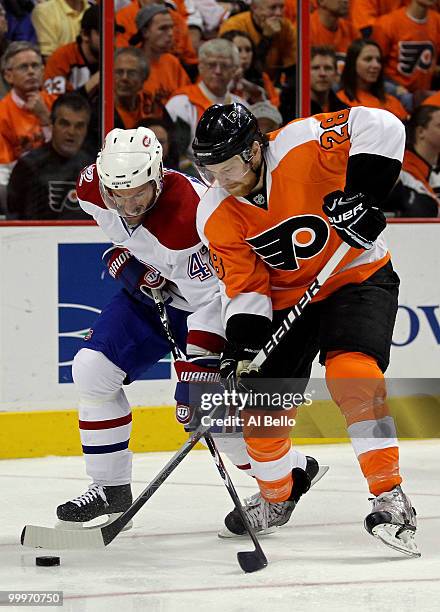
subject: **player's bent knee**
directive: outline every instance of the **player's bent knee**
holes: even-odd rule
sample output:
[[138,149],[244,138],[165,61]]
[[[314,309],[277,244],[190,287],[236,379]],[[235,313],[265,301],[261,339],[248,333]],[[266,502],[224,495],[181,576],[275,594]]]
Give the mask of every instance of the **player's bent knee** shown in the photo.
[[386,395],[386,388],[383,374],[377,363],[376,359],[363,353],[349,352],[338,352],[328,354],[326,361],[326,382],[332,398],[340,408],[346,419],[348,425],[363,420],[381,418],[389,413],[385,403]]
[[81,395],[108,395],[116,392],[121,388],[126,373],[109,360],[103,353],[89,349],[83,348],[74,357],[72,368],[72,374],[73,380]]

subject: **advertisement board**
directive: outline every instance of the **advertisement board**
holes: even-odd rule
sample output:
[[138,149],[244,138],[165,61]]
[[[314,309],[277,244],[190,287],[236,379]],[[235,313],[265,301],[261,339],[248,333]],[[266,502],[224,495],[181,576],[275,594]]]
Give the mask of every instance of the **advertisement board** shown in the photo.
[[[0,294],[0,406],[2,411],[61,410],[77,407],[77,399],[71,376],[71,362],[83,339],[101,310],[120,286],[105,272],[100,256],[108,246],[100,229],[91,224],[55,226],[4,224],[0,226],[1,281]],[[437,378],[440,374],[440,260],[440,223],[429,222],[423,223],[392,223],[385,231],[395,267],[401,278],[399,309],[393,340],[391,362],[387,375],[396,378]],[[151,406],[171,405],[174,385],[169,357],[145,373],[142,379],[125,388],[132,405]],[[313,376],[323,376],[323,368],[315,364]]]

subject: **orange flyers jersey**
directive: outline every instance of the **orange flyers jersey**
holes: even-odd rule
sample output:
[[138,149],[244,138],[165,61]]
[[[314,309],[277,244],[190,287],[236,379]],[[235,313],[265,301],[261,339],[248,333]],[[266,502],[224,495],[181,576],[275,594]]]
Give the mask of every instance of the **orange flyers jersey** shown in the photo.
[[321,22],[318,11],[315,11],[310,18],[310,40],[312,46],[329,46],[334,49],[337,57],[338,72],[341,73],[345,62],[345,58],[347,50],[353,40],[360,37],[360,33],[353,25],[349,19],[338,19],[338,27],[336,31],[332,31],[326,28]]
[[[347,164],[350,156],[364,154],[402,162],[405,137],[403,124],[393,115],[383,110],[357,107],[294,121],[270,135],[270,141],[264,152],[266,164],[266,195],[258,194],[251,201],[245,198],[231,196],[220,187],[213,187],[202,197],[197,216],[198,231],[210,251],[212,263],[220,281],[223,304],[223,320],[225,325],[232,315],[241,313],[256,314],[270,318],[273,310],[290,307],[297,302],[341,243],[322,210],[324,195],[345,187]],[[322,300],[347,283],[360,283],[385,264],[389,257],[383,238],[379,237],[372,248],[367,251],[350,248],[339,267],[338,272],[329,279],[314,299]]]
[[373,25],[378,17],[398,9],[408,4],[409,0],[351,0],[350,5],[350,13],[353,24],[359,30]]
[[358,90],[356,93],[357,99],[353,100],[349,99],[344,90],[337,91],[337,97],[349,107],[362,106],[373,108],[380,108],[387,110],[395,115],[404,122],[408,117],[408,113],[398,99],[394,96],[390,94],[385,94],[385,101],[383,102],[372,94],[363,90]]
[[400,179],[404,185],[418,193],[425,194],[433,197],[440,206],[440,203],[434,190],[429,181],[432,168],[429,165],[429,164],[414,151],[406,150],[405,152]]
[[62,46],[49,56],[46,64],[44,78],[45,78],[44,87],[49,93],[60,94],[80,88],[90,79],[90,71],[82,54],[79,46],[75,41]]
[[[16,160],[22,155],[33,149],[41,146],[50,139],[50,131],[46,128],[42,127],[39,118],[33,113],[23,108],[19,108],[15,102],[10,91],[0,102],[0,164],[8,164]],[[49,111],[50,110],[57,96],[51,95],[44,91],[39,93]]]
[[436,11],[430,10],[426,20],[422,22],[417,22],[406,14],[406,8],[404,7],[378,19],[374,25],[372,38],[380,45],[384,58],[384,71],[386,76],[407,88],[410,92],[419,89],[430,89],[432,77],[440,44],[440,14]]
[[129,111],[117,104],[116,104],[115,108],[122,122],[125,129],[132,129],[136,127],[140,121],[150,117],[151,101],[149,96],[142,90],[137,96],[138,102],[134,111]]
[[149,78],[144,82],[144,91],[150,105],[149,114],[153,116],[162,116],[162,107],[174,93],[177,89],[192,84],[187,74],[176,57],[170,54],[162,54],[158,60],[151,61]]

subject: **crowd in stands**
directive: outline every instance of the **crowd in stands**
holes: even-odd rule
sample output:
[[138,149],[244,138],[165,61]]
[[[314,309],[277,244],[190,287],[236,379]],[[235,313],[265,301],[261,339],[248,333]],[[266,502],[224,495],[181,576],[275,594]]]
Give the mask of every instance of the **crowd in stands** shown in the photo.
[[[297,1],[291,0],[115,0],[114,126],[124,128],[147,126],[155,132],[164,149],[165,166],[194,174],[191,145],[198,119],[210,105],[239,101],[253,110],[263,133],[274,131],[295,117],[297,43],[296,39]],[[80,169],[95,159],[100,145],[99,121],[100,45],[100,5],[113,0],[0,0],[0,215],[8,219],[85,219],[76,201],[75,182]],[[390,198],[383,204],[390,217],[440,217],[440,61],[440,0],[310,0],[311,85],[311,115],[362,105],[384,109],[396,115],[407,127],[407,148],[400,178]]]

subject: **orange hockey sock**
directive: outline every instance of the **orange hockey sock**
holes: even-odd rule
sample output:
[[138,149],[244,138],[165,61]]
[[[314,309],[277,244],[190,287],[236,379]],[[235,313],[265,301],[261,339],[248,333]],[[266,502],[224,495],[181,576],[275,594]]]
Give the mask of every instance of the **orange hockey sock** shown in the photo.
[[402,481],[399,471],[399,453],[394,421],[390,415],[386,400],[386,388],[383,374],[374,358],[359,352],[332,352],[327,355],[326,364],[326,382],[333,399],[339,407],[345,418],[353,447],[370,490],[375,495],[390,490]]

